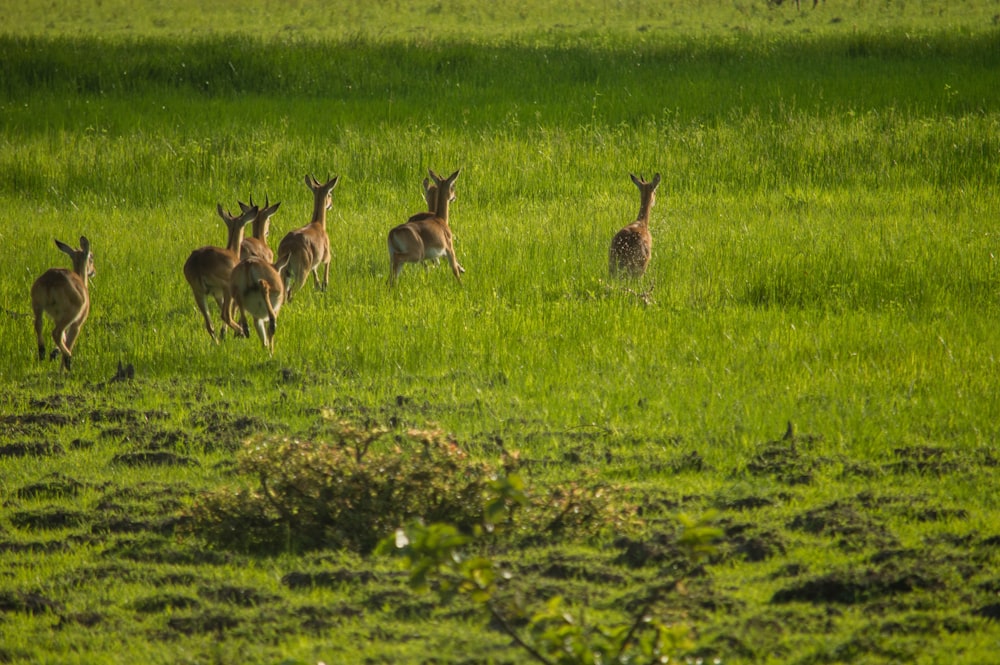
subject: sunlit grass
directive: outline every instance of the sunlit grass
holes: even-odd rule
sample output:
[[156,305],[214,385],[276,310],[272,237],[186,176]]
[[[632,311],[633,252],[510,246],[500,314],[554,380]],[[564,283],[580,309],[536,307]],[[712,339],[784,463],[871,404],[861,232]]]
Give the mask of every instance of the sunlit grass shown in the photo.
[[[0,2],[0,238],[6,262],[0,280],[1,415],[71,413],[54,438],[66,455],[0,458],[0,488],[6,496],[55,473],[89,482],[76,499],[20,498],[6,505],[0,534],[21,545],[72,537],[91,544],[101,534],[13,529],[8,515],[41,504],[99,510],[118,487],[190,501],[196,489],[228,483],[239,435],[213,430],[210,416],[252,419],[254,434],[324,438],[321,413],[398,429],[438,425],[475,456],[520,451],[531,483],[574,481],[587,472],[696,511],[747,497],[770,501],[752,513],[734,509],[727,521],[755,520],[779,534],[787,550],[766,563],[727,562],[708,573],[742,608],[719,610],[704,633],[761,639],[743,614],[797,623],[775,639],[775,662],[790,654],[820,660],[871,636],[858,608],[776,607],[768,599],[789,580],[774,575],[798,564],[813,573],[867,565],[870,550],[842,551],[824,537],[789,532],[788,522],[811,508],[870,495],[947,509],[952,517],[924,521],[873,500],[871,513],[891,525],[902,549],[943,547],[944,538],[991,537],[996,512],[990,452],[1000,434],[995,324],[1000,290],[995,212],[1000,209],[1000,99],[994,76],[1000,56],[991,2],[824,2],[815,10],[762,2],[513,4],[368,3],[349,8],[308,3],[129,4]],[[76,600],[65,616],[99,610],[106,626],[131,626],[124,638],[70,623],[48,648],[37,643],[58,617],[5,614],[0,659],[27,652],[68,663],[87,650],[129,663],[154,639],[152,662],[178,662],[211,653],[217,662],[269,662],[277,651],[303,662],[372,659],[416,662],[457,632],[454,616],[399,626],[391,595],[365,617],[337,616],[330,640],[292,631],[258,643],[244,628],[260,618],[247,608],[237,610],[245,631],[227,641],[205,634],[160,641],[168,618],[152,612],[135,626],[135,604],[157,594],[144,575],[215,610],[197,591],[225,577],[290,598],[304,612],[361,602],[354,588],[289,592],[277,582],[290,568],[328,567],[338,554],[324,552],[305,562],[205,553],[211,564],[147,562],[164,536],[115,534],[113,552],[81,548],[40,557],[5,551],[6,588],[37,588]],[[283,203],[272,223],[271,246],[311,214],[304,175],[341,176],[328,219],[333,259],[328,292],[307,287],[281,311],[273,359],[253,339],[210,342],[180,268],[192,249],[226,238],[214,206],[265,198]],[[47,267],[66,265],[52,238],[73,242],[89,236],[97,259],[92,312],[77,344],[72,374],[36,360],[27,292]],[[427,170],[462,170],[450,216],[459,260],[468,269],[459,285],[446,267],[407,266],[396,289],[388,289],[387,230],[423,208],[420,183]],[[652,216],[653,259],[643,280],[621,285],[606,277],[610,236],[634,218],[640,201],[628,173],[663,175]],[[763,446],[780,438],[790,420],[805,437],[794,444],[816,464],[814,482],[795,486],[746,471]],[[172,450],[198,460],[191,467],[132,468],[112,463],[114,455],[145,444],[144,430],[175,438]],[[901,449],[962,456],[958,470],[886,474]],[[61,579],[101,565],[116,567],[91,596]],[[34,443],[51,430],[13,419],[3,437]],[[117,410],[148,415],[134,435],[100,419]],[[961,634],[971,663],[993,632],[977,624]],[[972,623],[965,608],[918,608],[911,614]],[[159,549],[189,559],[201,544],[188,540]],[[111,383],[119,362],[134,364],[135,380]],[[502,649],[489,631],[469,644]],[[370,649],[373,622],[388,635]],[[959,585],[990,583],[982,570]]]

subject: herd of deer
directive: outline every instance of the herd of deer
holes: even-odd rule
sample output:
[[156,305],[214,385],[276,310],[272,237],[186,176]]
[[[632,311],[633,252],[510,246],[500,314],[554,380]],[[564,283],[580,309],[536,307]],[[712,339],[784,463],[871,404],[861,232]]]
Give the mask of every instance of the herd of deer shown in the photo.
[[[208,309],[209,296],[219,305],[224,325],[235,330],[238,335],[249,336],[248,316],[266,350],[272,354],[278,311],[305,284],[311,272],[316,287],[324,291],[329,281],[331,254],[325,220],[339,176],[322,183],[307,175],[305,181],[315,197],[311,223],[288,232],[278,245],[277,260],[267,242],[270,220],[281,204],[247,205],[240,202],[241,215],[232,215],[219,204],[217,211],[229,230],[226,247],[206,246],[193,251],[182,268],[210,337],[219,343]],[[77,250],[56,239],[57,248],[71,257],[73,269],[51,268],[39,277],[30,288],[39,360],[45,359],[46,349],[43,334],[43,314],[47,314],[54,322],[52,359],[60,355],[66,371],[71,367],[72,349],[90,310],[88,279],[96,273],[89,240],[82,236]],[[389,286],[394,286],[405,263],[417,263],[447,257],[456,281],[465,270],[456,259],[449,222],[449,204],[455,200],[455,186],[460,170],[443,179],[431,170],[423,183],[428,210],[389,230],[387,241],[390,265]],[[651,257],[650,213],[660,179],[658,172],[650,182],[631,174],[641,196],[637,220],[621,229],[613,238],[609,250],[609,272],[612,277],[642,277]],[[244,238],[244,227],[252,222],[252,237]],[[240,311],[240,322],[233,321],[236,310]],[[322,266],[324,274],[320,281],[319,271]]]

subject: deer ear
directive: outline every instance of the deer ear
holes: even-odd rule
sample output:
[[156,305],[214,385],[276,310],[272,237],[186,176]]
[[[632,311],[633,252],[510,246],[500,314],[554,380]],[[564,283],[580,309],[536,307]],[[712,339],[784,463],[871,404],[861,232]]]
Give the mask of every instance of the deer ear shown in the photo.
[[59,250],[67,254],[72,256],[74,250],[69,246],[56,238],[55,243]]
[[656,173],[651,183],[654,187],[658,186],[659,182],[660,184],[661,177],[660,173]]
[[641,187],[642,185],[642,179],[634,174],[630,174],[630,177],[633,182],[637,187]]
[[227,220],[227,215],[222,206],[220,202],[217,205],[217,212],[219,215],[223,220]]
[[80,244],[81,250],[87,253],[91,252],[90,251],[90,245],[89,240],[84,236],[80,236]]
[[462,169],[458,169],[450,175],[447,179],[448,181],[453,182],[457,179]]

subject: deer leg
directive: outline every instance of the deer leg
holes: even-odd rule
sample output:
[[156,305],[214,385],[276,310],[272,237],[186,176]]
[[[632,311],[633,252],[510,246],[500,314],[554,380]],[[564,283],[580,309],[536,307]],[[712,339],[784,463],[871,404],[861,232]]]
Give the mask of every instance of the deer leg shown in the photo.
[[66,370],[70,370],[71,358],[71,353],[65,342],[65,331],[69,322],[63,320],[56,322],[52,335],[56,346],[51,357],[54,359],[57,355],[62,354],[62,362],[63,366]]
[[45,346],[43,334],[43,327],[44,321],[42,308],[34,308],[34,327],[37,343],[38,358],[40,361],[45,359]]
[[455,255],[454,249],[449,245],[446,250],[446,253],[456,280],[461,283],[460,275],[464,271],[459,264]]

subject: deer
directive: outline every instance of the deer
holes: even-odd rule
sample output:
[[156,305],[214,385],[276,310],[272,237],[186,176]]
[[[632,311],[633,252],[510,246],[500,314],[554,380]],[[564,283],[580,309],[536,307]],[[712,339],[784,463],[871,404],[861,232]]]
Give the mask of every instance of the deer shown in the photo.
[[273,264],[258,257],[249,257],[244,259],[233,269],[230,280],[230,290],[231,296],[241,314],[241,325],[244,335],[249,337],[249,328],[247,324],[248,312],[262,345],[273,357],[274,339],[276,331],[276,319],[285,297],[284,285],[280,274],[284,264]]
[[[460,168],[446,178],[441,178],[432,170],[428,170],[433,184],[425,182],[425,192],[430,211],[410,216],[409,221],[390,229],[387,240],[390,263],[389,287],[394,286],[405,263],[416,263],[428,260],[438,261],[442,255],[447,256],[456,280],[461,284],[461,275],[465,271],[457,260],[453,245],[453,238],[449,223],[449,203],[455,198],[454,185],[460,173]],[[433,205],[430,204],[432,188],[435,198]]]
[[[251,257],[260,258],[269,263],[273,262],[273,252],[267,242],[269,233],[270,219],[280,206],[280,201],[271,206],[266,196],[264,207],[259,209],[252,223],[252,236],[244,238],[240,247],[240,259],[244,260]],[[241,210],[245,213],[252,207],[256,207],[251,196],[249,205],[238,201]]]
[[[210,295],[219,306],[224,324],[242,335],[243,330],[232,319],[232,300],[229,286],[232,270],[239,262],[239,256],[245,225],[255,219],[258,213],[258,207],[249,207],[238,217],[225,210],[219,203],[216,210],[226,224],[228,231],[226,247],[206,246],[194,250],[184,264],[183,272],[191,288],[198,308],[203,317],[206,328],[214,343],[219,344],[207,307],[207,300]],[[224,327],[219,336],[224,333]]]
[[[317,289],[325,291],[328,285],[331,257],[329,239],[326,228],[327,210],[332,207],[332,192],[339,180],[339,175],[321,184],[312,175],[306,175],[305,184],[312,190],[314,197],[312,220],[308,225],[293,230],[286,234],[279,244],[277,264],[284,266],[281,275],[286,293],[285,300],[291,302],[294,293],[302,287],[311,271]],[[325,267],[324,277],[321,284],[318,272],[321,265]]]
[[52,336],[55,345],[49,358],[54,359],[61,354],[62,364],[66,371],[71,371],[72,350],[81,329],[88,317],[90,309],[90,301],[88,280],[96,274],[94,261],[89,240],[81,235],[78,250],[56,239],[55,243],[58,249],[69,256],[72,262],[72,270],[61,268],[50,268],[34,281],[30,291],[39,360],[45,360],[46,350],[43,334],[44,315],[48,315],[54,322]]
[[[438,187],[429,178],[425,177],[422,184],[423,186],[425,202],[430,213],[436,213],[437,207],[437,195]],[[435,266],[440,264],[440,256],[435,256],[433,259],[427,258],[422,262],[426,268],[429,261],[433,260]],[[449,199],[449,204],[456,200],[456,195],[453,187]],[[428,214],[426,213],[420,213],[410,218],[410,220]],[[459,269],[462,274],[466,271],[460,264]]]
[[655,192],[660,180],[660,174],[656,173],[651,181],[647,182],[641,177],[630,174],[631,179],[639,189],[641,203],[636,221],[624,227],[613,237],[609,252],[609,273],[612,278],[623,276],[638,278],[643,276],[650,260],[652,240],[649,230],[650,211],[655,202]]

